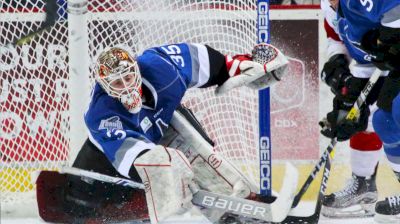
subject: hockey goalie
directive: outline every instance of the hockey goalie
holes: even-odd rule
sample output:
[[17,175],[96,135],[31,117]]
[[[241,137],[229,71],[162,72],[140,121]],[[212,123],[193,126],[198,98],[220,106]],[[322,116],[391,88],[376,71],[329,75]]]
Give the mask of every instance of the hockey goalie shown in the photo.
[[[85,115],[85,120],[89,137],[81,149],[72,167],[118,177],[122,177],[145,184],[145,190],[135,189],[82,177],[52,172],[42,172],[37,180],[37,197],[40,215],[45,221],[68,223],[95,220],[106,222],[150,219],[151,223],[159,223],[171,216],[192,212],[195,208],[191,201],[196,188],[240,198],[247,198],[262,201],[262,197],[255,194],[256,188],[233,165],[213,151],[213,143],[207,136],[191,112],[181,106],[181,101],[187,89],[195,87],[204,88],[217,85],[216,94],[222,94],[236,87],[245,86],[254,89],[261,89],[276,83],[285,73],[288,61],[284,55],[272,45],[265,44],[255,46],[252,55],[225,56],[208,45],[180,43],[147,49],[142,55],[134,58],[128,49],[113,47],[101,53],[96,63],[96,82],[89,107]],[[225,213],[217,210],[202,208],[201,212],[212,222],[219,221]]]

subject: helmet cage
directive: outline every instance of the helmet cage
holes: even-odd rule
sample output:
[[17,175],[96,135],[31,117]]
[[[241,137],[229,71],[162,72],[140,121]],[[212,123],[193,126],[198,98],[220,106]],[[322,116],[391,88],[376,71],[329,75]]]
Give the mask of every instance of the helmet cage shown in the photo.
[[129,111],[139,111],[142,104],[141,99],[142,93],[141,89],[142,81],[139,68],[137,62],[125,50],[118,48],[111,48],[110,50],[106,51],[100,55],[96,65],[98,73],[96,76],[97,81],[108,95],[121,101]]
[[[138,74],[139,69],[136,62],[135,62],[125,67],[118,68],[111,71],[107,74],[104,73],[107,71],[100,67],[99,82],[103,89],[112,97],[120,99],[123,94],[128,94],[133,91],[140,91],[142,82],[140,74]],[[102,66],[104,65],[99,65]]]

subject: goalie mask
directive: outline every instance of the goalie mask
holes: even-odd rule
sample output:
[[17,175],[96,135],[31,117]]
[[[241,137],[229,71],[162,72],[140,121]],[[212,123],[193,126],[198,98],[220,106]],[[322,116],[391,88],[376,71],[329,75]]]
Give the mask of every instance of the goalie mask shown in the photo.
[[140,111],[142,104],[142,87],[141,89],[142,80],[137,62],[132,58],[126,50],[119,48],[112,48],[105,51],[98,57],[96,68],[97,72],[96,76],[96,80],[107,93],[110,96],[119,100],[129,112],[136,113]]

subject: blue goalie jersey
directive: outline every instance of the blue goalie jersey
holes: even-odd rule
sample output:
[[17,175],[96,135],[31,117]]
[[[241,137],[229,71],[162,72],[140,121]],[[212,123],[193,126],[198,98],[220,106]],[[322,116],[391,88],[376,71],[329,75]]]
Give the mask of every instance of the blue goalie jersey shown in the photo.
[[198,44],[173,44],[149,49],[136,59],[141,73],[143,93],[146,96],[143,102],[143,106],[139,113],[133,114],[126,110],[122,104],[117,100],[111,97],[97,84],[94,88],[90,105],[88,110],[85,115],[85,121],[88,128],[90,141],[95,144],[97,148],[103,152],[119,173],[127,177],[130,169],[135,159],[142,151],[153,148],[159,141],[168,127],[174,111],[178,107],[187,89],[191,87],[200,87],[208,81],[210,75],[208,54],[205,46]]
[[[362,64],[370,63],[371,60],[366,52],[360,49],[362,38],[367,31],[377,28],[382,25],[382,20],[390,20],[392,16],[396,16],[396,12],[400,12],[399,9],[400,0],[364,0],[360,1],[348,0],[340,0],[341,11],[342,11],[344,18],[340,17],[338,12],[338,28],[340,36],[347,48],[352,58],[353,58]],[[388,12],[392,10],[389,14]]]

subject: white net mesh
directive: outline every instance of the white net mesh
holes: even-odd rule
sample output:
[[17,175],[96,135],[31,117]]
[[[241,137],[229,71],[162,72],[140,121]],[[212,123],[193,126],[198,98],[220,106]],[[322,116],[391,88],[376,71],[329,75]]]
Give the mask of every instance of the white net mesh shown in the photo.
[[[69,122],[68,113],[69,109],[68,82],[68,29],[64,11],[60,10],[60,16],[55,25],[22,47],[11,47],[7,44],[40,27],[44,20],[43,1],[30,1],[0,2],[2,13],[0,19],[1,34],[0,39],[0,75],[1,97],[0,123],[1,159],[0,171],[1,183],[0,189],[2,203],[19,201],[22,197],[15,197],[15,192],[26,192],[33,189],[29,179],[29,172],[35,169],[53,169],[67,161],[69,152]],[[187,42],[207,44],[226,54],[250,53],[256,41],[256,10],[255,1],[244,0],[115,0],[108,0],[89,1],[88,25],[89,31],[90,62],[94,62],[97,55],[107,46],[126,45],[139,54],[146,48],[167,43]],[[185,99],[185,104],[192,109],[210,136],[217,144],[216,150],[222,152],[225,157],[231,159],[250,177],[257,181],[258,172],[255,168],[258,164],[257,140],[258,136],[258,101],[257,92],[245,88],[235,90],[223,97],[215,97],[213,89],[201,90],[190,90]],[[57,0],[65,9],[63,1]]]
[[68,88],[67,84],[68,78],[67,53],[66,43],[68,43],[66,21],[60,21],[29,44],[18,47],[6,46],[20,38],[25,34],[36,30],[44,23],[43,2],[37,1],[33,3],[22,1],[0,1],[0,8],[1,12],[0,25],[1,29],[0,42],[0,134],[1,159],[0,172],[1,187],[0,185],[2,208],[7,209],[3,204],[14,203],[27,199],[17,192],[28,192],[32,190],[29,173],[34,169],[52,169],[66,162],[68,155],[68,140],[67,136],[69,127],[68,122]]

